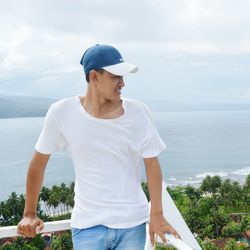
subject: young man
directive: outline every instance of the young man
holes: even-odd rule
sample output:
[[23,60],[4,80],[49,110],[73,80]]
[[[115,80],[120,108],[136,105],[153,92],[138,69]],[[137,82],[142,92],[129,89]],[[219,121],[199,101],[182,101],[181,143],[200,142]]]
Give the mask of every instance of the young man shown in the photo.
[[[66,147],[71,152],[75,173],[75,203],[71,219],[72,235],[75,250],[89,249],[98,250],[114,249],[119,250],[144,250],[146,234],[146,222],[150,218],[149,231],[152,244],[154,243],[154,235],[158,234],[166,243],[164,232],[171,232],[178,238],[178,234],[175,230],[166,220],[163,215],[161,196],[162,175],[157,157],[161,151],[165,149],[165,145],[154,126],[148,109],[145,104],[138,101],[126,98],[121,98],[121,90],[124,86],[123,76],[137,71],[139,67],[125,62],[118,50],[111,46],[98,44],[89,48],[84,54],[81,60],[85,73],[88,86],[85,96],[79,96],[63,99],[51,105],[46,116],[43,129],[35,146],[36,150],[30,164],[27,177],[26,200],[23,218],[18,225],[18,232],[28,237],[34,237],[43,227],[43,222],[36,216],[37,203],[40,189],[42,184],[45,168],[51,154],[62,147]],[[140,161],[144,159],[151,201],[151,208],[149,217],[148,205],[146,197],[141,187],[140,174]]]

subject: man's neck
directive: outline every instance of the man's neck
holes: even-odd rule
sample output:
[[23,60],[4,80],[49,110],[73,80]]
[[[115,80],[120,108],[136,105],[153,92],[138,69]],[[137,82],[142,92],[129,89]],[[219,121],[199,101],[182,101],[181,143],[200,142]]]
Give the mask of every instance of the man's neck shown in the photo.
[[116,118],[111,116],[115,115],[113,116],[118,116],[122,114],[122,108],[121,101],[115,101],[109,100],[99,96],[93,94],[87,91],[86,95],[81,97],[81,103],[87,113],[97,118]]

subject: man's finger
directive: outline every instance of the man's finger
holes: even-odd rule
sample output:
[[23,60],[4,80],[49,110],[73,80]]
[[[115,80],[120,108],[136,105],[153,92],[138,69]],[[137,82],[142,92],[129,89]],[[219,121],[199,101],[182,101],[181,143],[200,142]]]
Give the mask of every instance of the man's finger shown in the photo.
[[36,233],[40,233],[43,229],[44,228],[44,224],[42,220],[41,220],[37,227],[36,228]]
[[17,227],[17,234],[21,234],[21,229],[19,228],[19,224]]
[[175,237],[175,238],[180,239],[182,238],[180,236],[177,232],[173,234]]
[[167,244],[167,240],[164,234],[165,233],[160,233],[159,235],[161,239],[164,244]]
[[30,225],[27,229],[27,233],[26,236],[28,237],[32,237],[32,229]]
[[35,237],[37,233],[36,232],[37,224],[39,223],[35,223],[31,225],[31,237],[34,238]]
[[23,226],[22,229],[22,233],[24,237],[29,237],[30,233],[30,231],[28,227],[27,226]]
[[18,234],[23,236],[23,232],[21,228],[18,226],[17,229],[17,234]]
[[30,237],[33,238],[37,235],[36,234],[35,228],[33,229],[32,227],[31,232],[31,233]]
[[150,240],[153,247],[155,242],[154,237],[154,233],[150,233]]

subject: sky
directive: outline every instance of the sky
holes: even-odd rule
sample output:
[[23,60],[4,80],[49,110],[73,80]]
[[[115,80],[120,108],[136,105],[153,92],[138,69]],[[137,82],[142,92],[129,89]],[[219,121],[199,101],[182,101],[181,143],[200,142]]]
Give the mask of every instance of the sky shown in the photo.
[[66,0],[12,0],[6,1],[0,0],[1,5],[0,14],[0,95],[18,95],[61,98],[85,92],[87,88],[82,67],[79,63],[82,55],[87,48],[95,44],[109,44],[115,46],[121,53],[125,61],[138,65],[139,69],[138,73],[125,76],[125,86],[122,92],[122,96],[146,100],[165,100],[175,102],[222,102],[239,103],[250,102],[250,17],[249,13],[250,5],[250,0],[147,0],[128,0],[124,1],[110,0],[76,0],[72,1]]

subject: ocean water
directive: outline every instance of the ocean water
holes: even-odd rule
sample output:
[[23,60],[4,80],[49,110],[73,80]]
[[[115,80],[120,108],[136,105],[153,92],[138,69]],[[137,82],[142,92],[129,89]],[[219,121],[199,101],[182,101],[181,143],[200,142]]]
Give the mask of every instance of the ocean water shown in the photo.
[[[205,112],[157,112],[153,113],[153,118],[156,126],[161,136],[167,145],[167,148],[159,157],[164,178],[169,185],[183,185],[190,184],[196,186],[200,184],[202,180],[207,174],[212,175],[220,175],[222,179],[229,178],[243,183],[246,177],[250,172],[250,111],[207,111]],[[34,150],[34,145],[40,133],[43,122],[43,118],[12,118],[10,119],[0,119],[0,200],[6,199],[11,192],[14,191],[21,193],[25,192],[25,181],[28,165]],[[51,156],[50,160],[45,173],[44,185],[51,186],[62,182],[69,183],[74,180],[74,171],[70,157],[67,152],[60,152]],[[142,163],[142,180],[146,179],[144,167]]]

